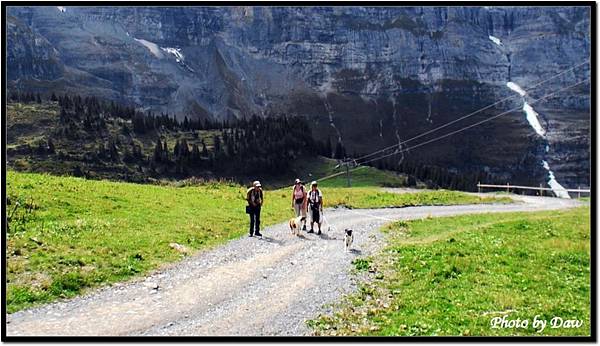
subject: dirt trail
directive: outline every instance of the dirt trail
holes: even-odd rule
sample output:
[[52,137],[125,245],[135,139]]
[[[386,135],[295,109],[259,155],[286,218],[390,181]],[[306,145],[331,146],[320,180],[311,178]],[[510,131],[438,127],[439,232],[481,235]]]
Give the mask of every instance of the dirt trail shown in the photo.
[[[378,230],[384,224],[394,220],[476,213],[551,210],[580,206],[579,201],[540,197],[515,196],[522,202],[512,204],[474,205],[351,210],[347,209],[326,210],[325,215],[333,229],[320,236],[305,233],[297,238],[290,235],[285,223],[266,228],[262,239],[242,237],[212,250],[197,254],[143,279],[100,289],[84,296],[8,315],[7,336],[30,335],[304,335],[310,333],[304,321],[327,311],[327,304],[335,302],[356,287],[349,273],[354,257],[371,254],[383,246],[383,237]],[[356,230],[353,252],[343,252],[343,229],[347,227]]]

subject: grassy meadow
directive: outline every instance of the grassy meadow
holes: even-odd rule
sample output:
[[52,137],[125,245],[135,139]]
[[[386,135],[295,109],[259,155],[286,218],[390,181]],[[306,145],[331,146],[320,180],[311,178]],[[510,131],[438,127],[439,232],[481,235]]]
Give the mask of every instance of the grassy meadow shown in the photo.
[[[389,243],[386,249],[376,256],[355,260],[355,271],[362,279],[357,293],[347,296],[343,302],[334,307],[335,313],[308,322],[317,335],[397,335],[401,336],[462,335],[490,336],[507,335],[590,335],[590,207],[586,206],[571,210],[525,213],[471,215],[396,222],[384,227]],[[529,320],[527,328],[492,328],[492,318],[507,316],[507,320]],[[583,324],[576,328],[552,328],[550,323],[555,316],[567,320],[580,320]],[[548,323],[544,330],[532,327],[535,315]]]
[[[336,168],[337,160],[321,157],[311,159],[307,159],[299,160],[294,166],[294,175],[306,182],[308,188],[311,181],[319,178],[332,176],[332,177],[318,182],[321,187],[347,187],[347,179],[344,167]],[[375,186],[388,187],[402,187],[407,186],[407,176],[403,174],[391,171],[381,170],[368,166],[363,166],[350,172],[351,187],[371,187]],[[291,182],[277,179],[272,182],[267,181],[267,186],[285,186]]]
[[[116,282],[147,273],[163,264],[176,261],[185,255],[171,248],[169,244],[176,243],[184,246],[189,254],[247,234],[248,221],[245,212],[245,187],[232,183],[207,182],[194,186],[167,186],[91,180],[42,174],[7,171],[7,215],[9,222],[7,249],[7,311],[12,312],[37,304],[75,295],[88,288]],[[420,205],[507,202],[507,198],[482,198],[454,191],[437,191],[403,195],[381,192],[379,187],[345,188],[323,188],[325,207],[344,206],[355,208],[394,207]],[[290,188],[265,191],[265,203],[261,217],[263,226],[279,223],[292,216]]]

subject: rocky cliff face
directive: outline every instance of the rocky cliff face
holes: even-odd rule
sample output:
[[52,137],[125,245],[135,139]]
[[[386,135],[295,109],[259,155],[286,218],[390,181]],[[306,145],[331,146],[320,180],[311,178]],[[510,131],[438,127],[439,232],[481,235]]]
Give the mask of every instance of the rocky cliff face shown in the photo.
[[[9,87],[87,93],[134,104],[144,108],[195,117],[243,117],[251,114],[270,115],[285,113],[312,117],[317,137],[343,141],[349,152],[365,153],[402,141],[506,97],[515,96],[473,117],[465,125],[536,100],[540,96],[590,77],[589,65],[580,65],[590,58],[590,9],[585,7],[300,7],[30,7],[8,7],[8,45]],[[519,110],[486,124],[409,152],[424,161],[461,170],[483,167],[513,182],[537,183],[547,180],[541,160],[546,160],[563,185],[589,184],[590,83],[565,91],[533,106],[547,134],[540,136],[529,126],[524,112]],[[522,98],[505,85],[510,80],[525,89],[574,66],[578,67],[530,91]],[[409,147],[434,137],[436,133],[405,145]],[[446,128],[446,132],[459,128],[462,123]]]

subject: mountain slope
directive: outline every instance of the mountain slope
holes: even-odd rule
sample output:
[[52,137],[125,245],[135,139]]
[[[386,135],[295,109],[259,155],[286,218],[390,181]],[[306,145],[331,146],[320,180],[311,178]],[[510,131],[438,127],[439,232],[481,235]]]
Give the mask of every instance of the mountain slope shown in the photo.
[[[524,88],[584,62],[590,55],[590,8],[580,7],[194,7],[10,7],[8,66],[21,66],[9,78],[9,88],[39,91],[77,92],[131,103],[143,108],[202,118],[237,118],[254,115],[284,114],[309,116],[320,139],[330,138],[344,143],[349,152],[364,153],[397,143],[515,93],[505,85],[511,80]],[[568,186],[589,183],[589,85],[565,91],[535,108],[548,135],[541,139],[529,126],[523,112],[515,112],[462,135],[410,153],[426,162],[459,170],[486,169],[510,181],[533,184],[548,180],[541,159],[548,161],[556,176]],[[525,97],[533,99],[589,76],[589,67],[583,66],[552,80]],[[517,97],[479,114],[475,121],[522,104]]]

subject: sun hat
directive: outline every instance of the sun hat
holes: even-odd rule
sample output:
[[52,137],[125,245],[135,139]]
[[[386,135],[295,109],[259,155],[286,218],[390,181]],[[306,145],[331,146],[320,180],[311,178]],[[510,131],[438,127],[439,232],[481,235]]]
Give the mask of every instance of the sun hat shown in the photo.
[[261,185],[260,181],[254,181],[253,184],[253,186],[257,187],[261,187]]
[[310,186],[317,185],[317,181],[312,181],[311,184],[312,185]]
[[295,184],[301,183],[301,181],[298,177],[296,180],[295,178]]

